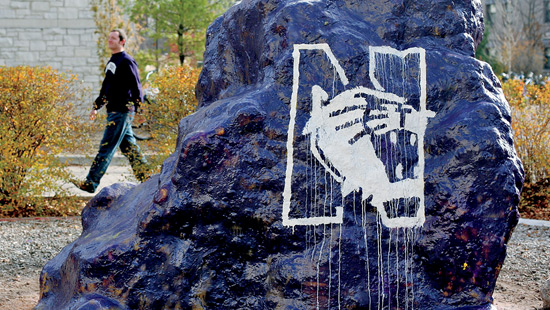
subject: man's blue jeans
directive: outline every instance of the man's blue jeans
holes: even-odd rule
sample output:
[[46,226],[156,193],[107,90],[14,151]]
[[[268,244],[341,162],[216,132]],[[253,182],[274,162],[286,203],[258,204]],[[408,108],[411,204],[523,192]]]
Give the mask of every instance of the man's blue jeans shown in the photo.
[[98,153],[93,162],[87,177],[86,182],[92,185],[95,190],[99,184],[101,179],[105,173],[117,149],[119,146],[121,151],[129,160],[135,176],[139,181],[143,181],[148,177],[147,162],[143,156],[134,136],[131,125],[134,117],[134,112],[120,113],[122,112],[109,112],[107,116],[107,123]]

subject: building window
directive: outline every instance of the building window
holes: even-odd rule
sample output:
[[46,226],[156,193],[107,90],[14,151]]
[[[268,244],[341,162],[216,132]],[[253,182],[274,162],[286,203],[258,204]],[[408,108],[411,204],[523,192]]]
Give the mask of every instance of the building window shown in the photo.
[[550,0],[544,0],[544,19],[545,23],[550,23]]
[[491,3],[487,3],[485,9],[486,18],[485,21],[487,25],[492,25],[493,23],[494,14],[496,13],[496,9],[495,4]]

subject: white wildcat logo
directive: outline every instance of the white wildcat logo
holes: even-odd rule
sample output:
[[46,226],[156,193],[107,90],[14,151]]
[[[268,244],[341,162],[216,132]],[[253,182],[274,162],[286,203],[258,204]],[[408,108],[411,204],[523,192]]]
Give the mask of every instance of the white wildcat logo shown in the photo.
[[[388,227],[415,227],[423,225],[425,220],[424,209],[424,156],[423,141],[428,118],[435,116],[434,112],[426,110],[426,73],[425,50],[421,48],[413,48],[401,51],[385,47],[369,47],[370,63],[369,71],[371,80],[375,88],[357,87],[343,92],[330,99],[326,91],[316,84],[311,90],[312,102],[310,117],[301,134],[310,136],[310,151],[316,159],[334,179],[341,184],[341,192],[343,197],[354,191],[362,190],[362,200],[368,200],[370,204],[376,207],[384,224]],[[310,50],[319,49],[325,52],[345,86],[349,83],[342,69],[327,44],[305,45],[294,45],[294,82],[291,103],[291,117],[287,145],[288,154],[283,207],[283,225],[289,226],[302,225],[317,225],[343,222],[343,207],[336,207],[336,216],[289,218],[291,193],[291,183],[293,164],[293,146],[299,76],[300,50]],[[405,84],[406,71],[411,71],[414,78],[408,81],[419,94],[409,105],[404,93],[400,95],[387,91],[384,86],[391,88],[391,83]],[[383,57],[390,58],[389,64],[397,65],[402,81],[397,81],[392,77],[380,82],[379,78],[392,69],[384,68],[388,61]],[[397,209],[399,205],[413,206],[416,210],[414,215],[399,216],[397,211],[390,215],[384,206]],[[377,62],[385,71],[377,72]],[[388,159],[387,152],[393,152],[393,158]],[[414,62],[412,67],[405,66],[409,62]]]
[[111,71],[114,76],[115,73],[117,68],[115,64],[113,62],[109,62],[106,67],[105,72],[106,75],[108,71]]

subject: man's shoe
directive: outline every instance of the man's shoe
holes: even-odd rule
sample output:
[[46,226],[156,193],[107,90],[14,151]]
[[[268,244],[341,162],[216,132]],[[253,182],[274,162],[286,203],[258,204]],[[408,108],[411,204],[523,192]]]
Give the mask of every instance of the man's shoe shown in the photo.
[[72,179],[69,181],[74,185],[81,190],[85,191],[89,193],[94,193],[95,191],[93,185],[86,181],[83,181]]

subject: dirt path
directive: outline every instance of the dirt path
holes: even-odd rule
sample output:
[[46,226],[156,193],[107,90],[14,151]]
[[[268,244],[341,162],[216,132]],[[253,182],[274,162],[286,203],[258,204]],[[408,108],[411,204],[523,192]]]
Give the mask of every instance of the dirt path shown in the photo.
[[541,309],[542,305],[542,301],[539,294],[538,286],[534,287],[529,286],[530,283],[524,284],[520,284],[512,283],[508,280],[498,281],[493,298],[494,296],[494,304],[498,310],[528,310]]
[[32,272],[34,274],[27,277],[7,278],[0,278],[0,309],[19,310],[30,310],[37,304],[39,297],[39,276],[40,270]]

